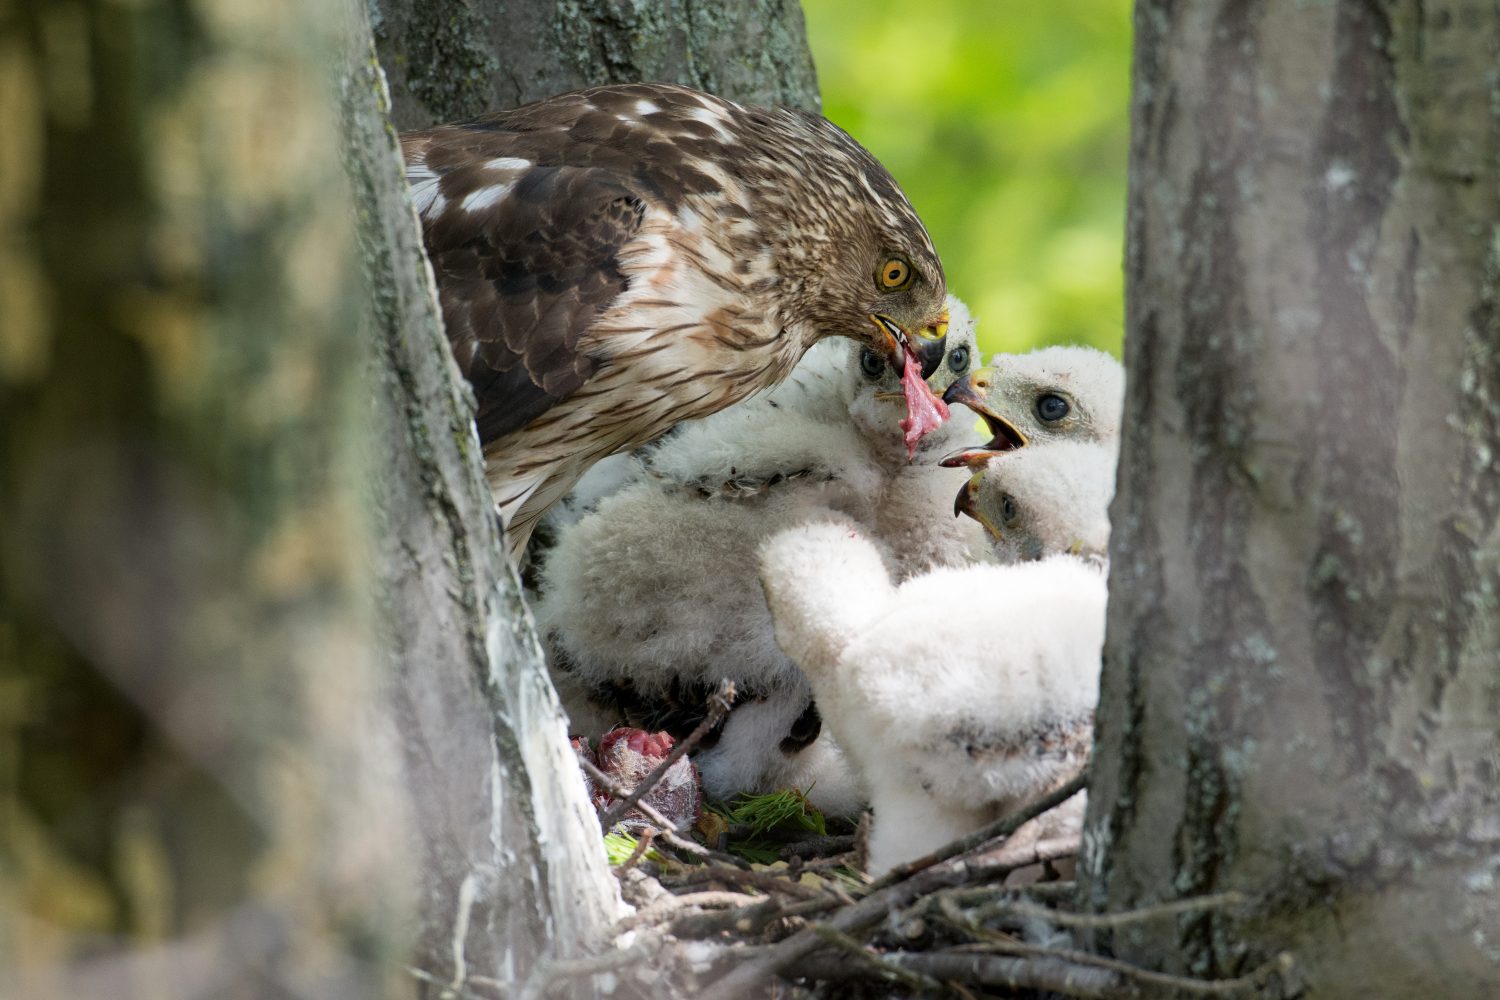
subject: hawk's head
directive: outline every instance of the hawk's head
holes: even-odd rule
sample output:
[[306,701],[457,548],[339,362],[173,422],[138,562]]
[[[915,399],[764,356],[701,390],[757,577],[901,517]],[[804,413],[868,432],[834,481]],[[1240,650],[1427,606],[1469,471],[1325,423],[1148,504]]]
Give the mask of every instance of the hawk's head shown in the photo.
[[943,360],[948,319],[945,279],[941,262],[919,217],[890,173],[847,133],[820,116],[780,109],[769,113],[746,108],[742,157],[762,156],[758,165],[740,161],[738,173],[757,188],[754,199],[765,214],[760,230],[773,241],[790,330],[808,344],[827,335],[849,336],[875,349],[899,372],[908,350],[920,361],[924,378],[931,376]]

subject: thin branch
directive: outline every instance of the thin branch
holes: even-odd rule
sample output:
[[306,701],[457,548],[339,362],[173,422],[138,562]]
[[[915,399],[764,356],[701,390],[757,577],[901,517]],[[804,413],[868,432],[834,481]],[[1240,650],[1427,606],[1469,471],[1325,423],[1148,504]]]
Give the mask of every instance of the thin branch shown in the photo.
[[817,872],[841,868],[848,869],[852,878],[856,880],[863,880],[860,889],[861,894],[872,880],[854,867],[855,856],[853,851],[805,861],[799,856],[793,856],[790,863],[794,870],[800,873]]
[[[766,871],[746,870],[720,865],[711,865],[695,869],[671,880],[659,879],[663,885],[670,889],[701,884],[705,882],[718,881],[750,886],[772,892],[776,892],[802,899],[821,898],[830,894],[830,890],[804,885],[794,879],[781,876],[773,870]],[[843,900],[847,901],[849,897],[844,893]]]
[[619,875],[633,868],[648,851],[657,832],[651,828],[647,828],[642,834],[630,856],[622,863],[613,870],[615,874]]
[[[1052,960],[1007,957],[968,952],[940,951],[935,953],[896,951],[881,956],[886,966],[898,966],[945,983],[953,993],[972,996],[958,984],[964,983],[1021,990],[1032,990],[1088,1000],[1125,1000],[1139,996],[1139,990],[1113,973],[1102,970],[1072,966]],[[825,951],[814,954],[792,966],[788,971],[798,976],[831,981],[876,974],[869,966],[855,967]]]
[[1066,963],[1109,970],[1136,982],[1163,987],[1198,996],[1236,996],[1259,988],[1274,973],[1291,971],[1292,957],[1283,952],[1247,975],[1224,980],[1200,980],[1163,973],[1138,967],[1125,962],[1077,950],[1036,945],[978,925],[960,912],[953,899],[939,899],[939,909],[945,919],[955,927],[987,943],[992,948],[1010,954],[1048,958]]
[[873,888],[879,889],[897,882],[915,873],[953,857],[964,854],[992,840],[1012,834],[1022,825],[1071,798],[1086,786],[1086,774],[1080,774],[1056,790],[1016,812],[916,859],[897,866],[875,882]]
[[845,934],[825,925],[815,925],[812,929],[826,942],[855,957],[863,963],[880,972],[884,978],[896,979],[915,989],[930,992],[941,990],[941,984],[927,976],[887,962],[881,955],[868,949],[864,945]]
[[732,682],[726,679],[721,681],[718,690],[708,699],[708,713],[695,729],[686,738],[679,742],[662,762],[642,779],[629,794],[606,810],[601,819],[602,827],[607,831],[626,814],[646,794],[659,783],[669,769],[687,754],[721,722],[732,706],[735,690]]
[[[414,978],[435,988],[440,996],[457,998],[457,1000],[497,1000],[496,994],[480,994],[467,989],[464,984],[474,982],[479,985],[485,985],[487,989],[494,989],[488,984],[498,982],[491,979],[484,983],[477,982],[484,977],[466,977],[456,983],[450,978],[442,978],[416,966],[406,965],[404,970]],[[506,991],[502,988],[498,997],[504,997]]]
[[841,904],[830,895],[819,899],[795,901],[788,901],[788,897],[770,897],[739,909],[706,913],[698,913],[674,917],[669,932],[677,938],[705,938],[731,929],[741,936],[749,936],[757,933],[774,920],[781,918],[805,916],[826,911]]
[[[657,824],[656,832],[669,846],[702,859],[707,859],[738,868],[750,868],[749,863],[732,855],[710,849],[677,834],[675,825],[647,802],[639,802],[637,807],[651,823]],[[585,759],[579,757],[579,763],[601,788],[613,795],[624,795],[624,791],[613,778]]]
[[995,866],[1014,870],[1076,857],[1080,849],[1080,839],[1076,836],[1063,837],[1032,841],[1012,846],[1008,843],[994,851],[985,853],[980,859],[987,866]]
[[785,857],[799,856],[809,860],[848,853],[853,849],[855,842],[855,834],[843,835],[816,835],[777,845],[779,854]]
[[707,891],[668,897],[624,917],[615,924],[613,932],[617,935],[639,926],[655,924],[673,916],[686,909],[709,907],[740,907],[749,897],[742,893],[722,891]]
[[1017,900],[998,900],[975,909],[971,915],[974,919],[981,920],[1001,914],[1023,917],[1040,917],[1062,927],[1085,928],[1111,928],[1184,913],[1241,906],[1247,901],[1242,893],[1232,891],[1217,894],[1185,899],[1124,911],[1101,913],[1079,913],[1060,911],[1033,903]]
[[[997,836],[1006,836],[1031,819],[1061,803],[1081,789],[1084,780],[1080,777],[1017,813],[902,868],[916,873],[896,880],[895,873],[877,881],[868,896],[834,914],[825,926],[848,934],[873,926],[897,909],[905,908],[915,899],[935,889],[962,884],[1012,868],[982,859],[965,860],[961,855]],[[705,995],[724,1000],[745,996],[766,980],[821,946],[823,940],[815,927],[809,927],[782,941],[754,959],[745,962],[709,986]]]

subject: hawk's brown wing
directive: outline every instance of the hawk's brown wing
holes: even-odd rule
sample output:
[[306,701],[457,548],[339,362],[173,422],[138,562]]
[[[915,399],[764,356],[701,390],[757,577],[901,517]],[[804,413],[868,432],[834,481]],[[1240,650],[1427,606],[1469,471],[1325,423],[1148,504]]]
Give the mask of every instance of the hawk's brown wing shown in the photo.
[[454,352],[478,396],[478,428],[484,443],[521,428],[580,387],[596,367],[581,336],[629,284],[619,265],[619,252],[638,230],[649,202],[673,213],[682,197],[717,190],[717,180],[697,167],[700,161],[726,159],[723,118],[705,120],[705,98],[677,86],[643,84],[576,92],[468,122],[403,136],[410,181],[430,186],[423,213],[426,246],[437,275],[445,322]]
[[[512,173],[486,169],[485,165],[508,154],[492,145],[494,138],[452,129],[439,141],[418,144],[425,136],[408,141],[408,159],[419,149],[426,170],[436,173],[442,199],[424,219],[424,239],[438,282],[444,321],[456,359],[477,395],[477,427],[483,444],[521,428],[581,386],[593,372],[596,362],[580,346],[580,336],[628,285],[617,260],[620,250],[637,232],[645,210],[641,198],[608,172],[589,167],[529,164]],[[504,191],[475,211],[465,207],[466,198]]]

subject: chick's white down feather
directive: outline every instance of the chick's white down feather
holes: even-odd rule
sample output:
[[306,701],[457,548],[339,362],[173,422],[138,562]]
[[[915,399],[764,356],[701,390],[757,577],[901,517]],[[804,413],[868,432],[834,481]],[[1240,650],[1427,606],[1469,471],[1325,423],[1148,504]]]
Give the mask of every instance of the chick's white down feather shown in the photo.
[[[688,426],[643,455],[641,476],[597,503],[597,510],[562,529],[541,570],[536,619],[551,648],[560,688],[594,692],[626,684],[640,698],[679,698],[687,689],[711,690],[720,678],[730,677],[748,700],[729,717],[715,745],[697,754],[706,789],[714,797],[800,786],[826,812],[847,813],[861,801],[835,742],[827,739],[789,751],[780,746],[787,725],[806,710],[811,697],[805,678],[778,648],[756,570],[758,545],[783,526],[844,514],[893,533],[903,551],[887,556],[899,572],[970,561],[987,548],[978,525],[951,517],[952,496],[969,474],[935,465],[938,456],[978,437],[968,420],[951,421],[924,439],[915,464],[909,465],[898,422],[903,412],[898,377],[840,344],[815,347],[791,377],[773,391]],[[946,360],[928,383],[939,393],[972,363],[976,351],[971,318],[953,299]]]
[[1062,784],[1085,765],[1097,687],[1105,604],[1105,582],[1101,571],[1074,557],[1056,556],[1034,563],[935,570],[897,586],[889,581],[879,550],[850,523],[801,525],[778,534],[761,552],[762,577],[781,645],[808,676],[826,723],[862,777],[876,815],[871,841],[871,871],[877,874],[990,822],[1023,801]]
[[[1118,441],[1125,386],[1124,368],[1111,355],[1093,348],[1077,346],[1056,346],[1038,349],[1025,354],[996,355],[986,368],[971,373],[968,381],[990,407],[1025,433],[1032,445],[1064,440]],[[1056,419],[1043,419],[1040,403],[1048,395],[1056,395],[1067,404],[1066,412]]]
[[1062,553],[1103,558],[1107,553],[1110,527],[1108,509],[1114,491],[1117,441],[1061,441],[1003,453],[992,459],[966,483],[958,502],[990,532],[992,548],[999,562],[1008,563]]

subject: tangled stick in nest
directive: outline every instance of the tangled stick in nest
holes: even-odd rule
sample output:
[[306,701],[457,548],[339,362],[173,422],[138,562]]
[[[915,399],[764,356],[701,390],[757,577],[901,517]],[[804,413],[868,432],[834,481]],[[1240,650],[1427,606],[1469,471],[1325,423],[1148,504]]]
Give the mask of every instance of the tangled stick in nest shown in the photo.
[[[823,926],[841,933],[863,930],[877,924],[893,911],[907,906],[920,895],[945,886],[972,881],[974,873],[962,858],[947,864],[941,864],[947,859],[959,856],[995,837],[1009,835],[1027,821],[1065,801],[1082,788],[1084,780],[1080,777],[1016,814],[915,861],[898,866],[872,886],[872,891],[858,902],[843,909]],[[816,950],[826,940],[816,928],[807,928],[775,946],[767,953],[742,965],[710,986],[708,995],[727,1000],[745,995],[760,983],[777,975],[789,965]]]

